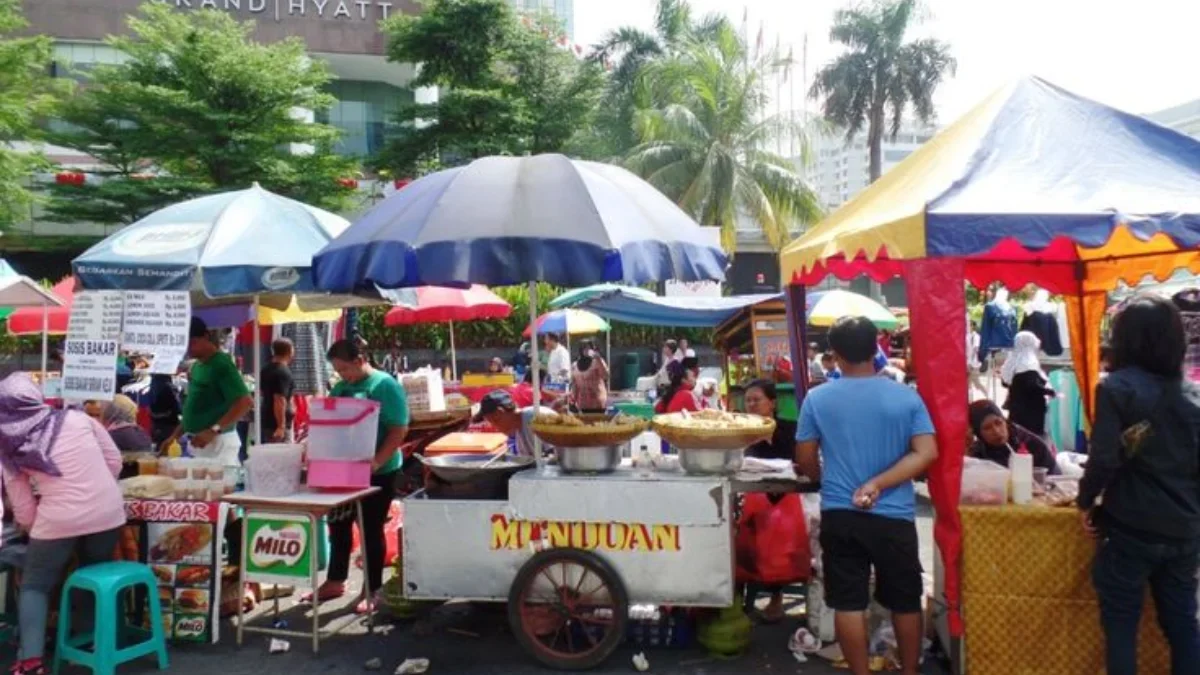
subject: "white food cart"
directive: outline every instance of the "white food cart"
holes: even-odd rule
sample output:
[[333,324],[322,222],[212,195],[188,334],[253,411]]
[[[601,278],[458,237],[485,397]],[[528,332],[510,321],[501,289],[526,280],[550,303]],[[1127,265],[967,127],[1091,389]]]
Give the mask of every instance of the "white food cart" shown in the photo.
[[573,670],[593,667],[603,662],[624,639],[630,604],[672,605],[682,607],[728,607],[735,601],[734,494],[739,491],[806,491],[812,487],[799,482],[791,468],[774,474],[693,476],[677,471],[655,472],[625,465],[608,474],[562,474],[555,466],[518,473],[509,480],[507,500],[442,499],[421,491],[405,500],[403,571],[406,597],[415,600],[463,600],[507,602],[510,627],[521,646],[545,666]]

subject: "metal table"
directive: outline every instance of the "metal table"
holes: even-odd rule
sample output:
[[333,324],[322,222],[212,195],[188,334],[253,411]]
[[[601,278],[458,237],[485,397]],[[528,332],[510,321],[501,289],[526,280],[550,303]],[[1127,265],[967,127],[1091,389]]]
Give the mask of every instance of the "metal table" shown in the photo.
[[[378,491],[378,486],[362,489],[343,492],[319,492],[306,489],[285,497],[269,497],[243,492],[226,495],[222,500],[242,508],[246,525],[242,528],[242,549],[239,564],[239,587],[244,588],[247,581],[248,558],[251,554],[249,543],[249,524],[252,518],[276,515],[306,518],[308,525],[308,549],[310,584],[313,591],[313,616],[311,633],[246,625],[244,603],[239,602],[238,613],[237,644],[242,645],[244,631],[280,636],[312,638],[313,653],[319,653],[320,639],[343,631],[353,620],[343,622],[339,625],[322,628],[320,624],[320,602],[317,591],[319,584],[318,556],[315,550],[317,528],[321,526],[321,519],[336,508],[354,504],[359,531],[364,533],[362,503],[364,498]],[[368,564],[366,546],[361,546],[365,598],[371,599],[374,589],[370,589],[367,571]],[[373,632],[373,612],[367,612],[368,633]],[[279,602],[276,596],[273,615],[279,615]]]

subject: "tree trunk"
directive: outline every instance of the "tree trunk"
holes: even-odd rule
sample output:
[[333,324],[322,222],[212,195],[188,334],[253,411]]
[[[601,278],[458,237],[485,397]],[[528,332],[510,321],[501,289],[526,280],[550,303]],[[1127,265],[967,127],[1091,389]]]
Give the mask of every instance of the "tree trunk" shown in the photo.
[[882,173],[882,143],[885,119],[884,110],[880,109],[871,111],[868,127],[869,169],[870,184],[879,179]]

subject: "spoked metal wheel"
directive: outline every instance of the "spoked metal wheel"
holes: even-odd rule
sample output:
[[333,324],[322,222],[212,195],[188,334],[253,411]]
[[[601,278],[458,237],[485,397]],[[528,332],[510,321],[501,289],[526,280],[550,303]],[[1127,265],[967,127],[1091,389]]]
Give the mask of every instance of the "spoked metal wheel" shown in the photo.
[[511,629],[524,650],[545,666],[563,670],[586,670],[601,664],[620,644],[624,638],[628,615],[628,599],[625,587],[613,567],[596,554],[576,549],[556,549],[539,552],[521,568],[512,585],[508,601],[508,616]]

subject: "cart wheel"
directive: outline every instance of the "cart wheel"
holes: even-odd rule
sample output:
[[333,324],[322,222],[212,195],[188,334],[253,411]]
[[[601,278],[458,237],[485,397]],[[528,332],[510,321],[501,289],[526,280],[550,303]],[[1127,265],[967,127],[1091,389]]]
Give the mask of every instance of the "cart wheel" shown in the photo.
[[610,564],[595,554],[577,549],[555,549],[540,552],[523,565],[512,584],[507,608],[510,627],[523,649],[543,665],[558,670],[586,670],[601,664],[624,640],[628,615],[628,596],[620,577]]

